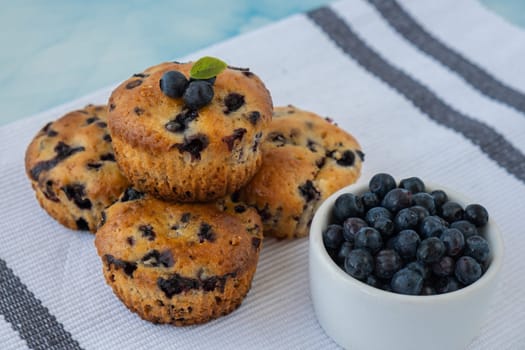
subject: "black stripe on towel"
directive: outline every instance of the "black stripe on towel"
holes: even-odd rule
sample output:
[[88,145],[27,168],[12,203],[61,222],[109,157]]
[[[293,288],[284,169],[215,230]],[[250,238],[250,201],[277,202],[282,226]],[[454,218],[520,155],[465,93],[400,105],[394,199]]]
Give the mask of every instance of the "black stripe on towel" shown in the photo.
[[71,334],[64,329],[64,327],[34,295],[21,281],[7,265],[5,261],[0,258],[0,312],[4,317],[19,334],[22,339],[26,342],[29,348],[42,350],[53,349],[81,349],[77,341],[72,338]]
[[389,63],[373,50],[361,39],[351,29],[333,10],[327,7],[323,7],[308,12],[308,17],[322,29],[339,48],[369,72],[379,78],[405,97],[417,108],[437,123],[456,131],[469,140],[491,159],[515,177],[525,183],[525,156],[500,134],[489,126],[454,109],[429,89],[401,70]]
[[368,0],[388,23],[393,28],[409,42],[420,50],[433,58],[459,75],[469,84],[474,88],[486,96],[509,106],[524,114],[525,112],[525,94],[501,82],[485,70],[476,64],[470,61],[429,33],[394,0]]

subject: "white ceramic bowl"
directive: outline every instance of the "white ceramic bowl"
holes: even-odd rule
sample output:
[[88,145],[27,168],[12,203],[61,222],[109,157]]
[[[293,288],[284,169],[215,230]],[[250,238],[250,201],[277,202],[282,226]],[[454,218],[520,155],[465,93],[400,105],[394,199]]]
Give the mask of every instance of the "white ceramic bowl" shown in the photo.
[[[502,263],[503,253],[503,243],[499,230],[491,218],[482,233],[489,243],[491,252],[490,266],[480,279],[471,285],[454,292],[432,296],[413,296],[397,294],[372,287],[353,278],[336,265],[329,256],[323,244],[322,233],[329,223],[333,205],[337,197],[344,193],[360,194],[367,191],[368,187],[351,185],[337,192],[328,198],[319,208],[314,216],[310,231],[309,246],[309,268],[311,296],[318,321],[327,334],[344,348],[360,350],[410,349],[419,350],[450,350],[466,348],[478,333],[491,301],[491,297],[497,286],[497,280]],[[442,189],[446,192],[449,198],[465,206],[475,202],[450,189],[426,183],[427,190]]]

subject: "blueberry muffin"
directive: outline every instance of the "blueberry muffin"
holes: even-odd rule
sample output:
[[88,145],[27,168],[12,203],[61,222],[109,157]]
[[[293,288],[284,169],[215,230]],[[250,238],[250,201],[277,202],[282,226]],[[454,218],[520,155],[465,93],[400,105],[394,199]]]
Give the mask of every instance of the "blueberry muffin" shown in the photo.
[[255,210],[242,204],[223,200],[211,203],[185,203],[165,202],[148,194],[144,194],[130,188],[123,195],[120,200],[105,211],[105,220],[96,235],[95,244],[103,264],[103,274],[116,295],[128,308],[144,319],[156,323],[167,323],[179,326],[203,323],[229,313],[238,307],[249,290],[255,272],[262,241],[262,224]]
[[35,137],[27,148],[25,158],[25,167],[38,201],[48,214],[65,226],[72,229],[96,231],[103,209],[114,202],[129,185],[128,181],[120,171],[116,163],[107,124],[107,107],[88,105],[83,109],[70,112],[59,119],[46,125]]
[[196,103],[190,103],[163,90],[163,86],[171,85],[160,80],[183,74],[182,80],[187,81],[193,63],[162,63],[133,76],[114,90],[109,101],[109,124],[118,163],[135,188],[152,194],[161,199],[185,202],[208,201],[219,198],[238,189],[250,179],[261,164],[260,142],[272,117],[272,102],[270,94],[258,77],[247,69],[229,67],[212,79],[210,86],[201,81],[190,86],[204,86],[210,89],[194,94],[199,98],[210,97],[211,101],[203,106]]
[[262,146],[263,164],[257,173],[246,186],[234,196],[248,204],[256,207],[263,221],[264,234],[280,238],[293,238],[307,235],[314,212],[323,200],[339,189],[355,182],[359,176],[364,156],[355,138],[332,123],[330,119],[324,119],[315,114],[293,107],[275,107],[273,118]]

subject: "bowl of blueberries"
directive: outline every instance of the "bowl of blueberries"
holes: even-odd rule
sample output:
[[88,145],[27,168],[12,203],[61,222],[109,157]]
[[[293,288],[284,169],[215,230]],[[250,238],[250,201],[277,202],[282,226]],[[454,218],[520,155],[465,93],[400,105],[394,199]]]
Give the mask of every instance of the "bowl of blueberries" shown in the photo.
[[503,244],[500,232],[484,207],[456,191],[412,177],[397,181],[390,174],[380,173],[373,176],[367,185],[351,185],[333,194],[319,207],[312,221],[309,243],[309,268],[311,297],[318,321],[328,335],[344,348],[359,349],[464,349],[476,336],[489,309],[491,298],[496,288],[503,257]]

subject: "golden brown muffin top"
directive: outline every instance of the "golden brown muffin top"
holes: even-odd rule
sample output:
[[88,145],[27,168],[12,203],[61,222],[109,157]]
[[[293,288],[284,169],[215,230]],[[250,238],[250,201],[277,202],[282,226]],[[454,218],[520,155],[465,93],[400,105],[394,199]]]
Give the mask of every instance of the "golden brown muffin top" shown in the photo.
[[53,122],[48,123],[35,137],[27,148],[25,158],[26,171],[34,186],[38,186],[42,191],[47,199],[54,202],[72,202],[81,210],[101,210],[114,201],[129,184],[127,180],[121,173],[116,163],[111,142],[111,137],[107,129],[107,106],[100,106],[88,105],[83,109],[70,112]]
[[357,141],[354,137],[331,122],[313,113],[290,106],[285,107],[276,107],[265,140],[262,144],[263,164],[260,170],[241,191],[241,199],[257,207],[263,220],[265,234],[283,238],[290,238],[306,235],[314,212],[320,203],[335,191],[356,181],[359,176],[364,155]]
[[[184,74],[188,79],[193,62],[185,63],[166,62],[149,68],[142,73],[136,74],[118,86],[113,92],[109,101],[109,126],[113,136],[118,137],[132,146],[152,152],[165,152],[172,151],[195,140],[205,145],[204,150],[214,154],[229,154],[236,137],[252,140],[256,134],[265,129],[272,117],[272,100],[269,92],[259,78],[248,70],[229,67],[218,75],[213,86],[214,96],[211,103],[195,111],[186,108],[182,98],[170,98],[161,91],[159,83],[164,73],[171,70],[176,70]],[[186,120],[181,131],[169,131],[168,123]],[[235,100],[233,106],[231,100]]]
[[99,255],[109,263],[114,263],[128,270],[129,275],[137,279],[147,279],[155,284],[159,277],[167,278],[175,274],[182,278],[203,281],[222,276],[243,272],[247,267],[257,263],[258,255],[262,241],[262,224],[255,210],[242,204],[224,200],[206,204],[194,204],[170,203],[159,200],[147,194],[143,194],[129,188],[120,199],[105,211],[105,222],[97,232],[95,243]]

